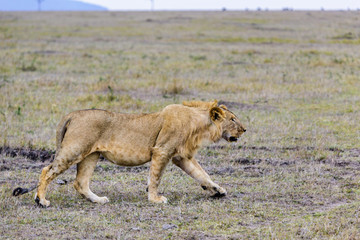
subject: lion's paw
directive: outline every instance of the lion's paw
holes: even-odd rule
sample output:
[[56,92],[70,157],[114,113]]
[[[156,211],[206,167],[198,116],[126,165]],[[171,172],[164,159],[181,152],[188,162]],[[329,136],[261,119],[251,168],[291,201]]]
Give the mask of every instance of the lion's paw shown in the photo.
[[215,198],[219,198],[223,197],[227,195],[227,192],[224,188],[220,187],[216,187],[218,188],[214,188],[215,194],[214,193],[211,197]]
[[50,201],[49,201],[45,199],[40,199],[37,195],[36,193],[35,195],[35,199],[34,199],[38,206],[45,208],[50,206]]
[[168,201],[166,197],[162,196],[157,196],[155,197],[149,197],[149,199],[151,202],[158,203],[167,203]]
[[94,201],[94,202],[102,204],[108,203],[109,201],[110,200],[106,197],[99,197],[95,200]]

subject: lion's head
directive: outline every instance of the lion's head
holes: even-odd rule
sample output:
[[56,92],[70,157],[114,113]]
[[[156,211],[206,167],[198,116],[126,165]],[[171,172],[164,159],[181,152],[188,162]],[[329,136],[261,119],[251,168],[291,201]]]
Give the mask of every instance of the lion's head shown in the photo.
[[226,106],[222,105],[218,106],[222,109],[225,115],[224,119],[222,123],[222,138],[229,142],[235,142],[245,131],[246,133],[246,129],[235,114],[229,110],[228,110]]
[[183,101],[183,105],[191,107],[195,107],[210,110],[210,117],[213,122],[217,124],[221,125],[222,132],[220,137],[224,139],[229,142],[234,142],[247,130],[235,114],[229,110],[227,108],[225,105],[218,106],[218,102],[215,100],[214,102],[192,101]]

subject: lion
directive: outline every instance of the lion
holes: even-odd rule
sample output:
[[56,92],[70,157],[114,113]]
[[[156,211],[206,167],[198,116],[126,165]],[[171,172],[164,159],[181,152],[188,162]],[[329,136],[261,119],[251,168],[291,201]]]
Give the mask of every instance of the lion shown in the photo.
[[89,187],[91,177],[101,154],[108,160],[115,164],[123,166],[136,166],[151,162],[150,171],[148,179],[148,200],[155,203],[167,203],[167,198],[158,194],[158,188],[164,169],[170,161],[200,183],[202,189],[210,191],[214,197],[221,197],[226,195],[226,190],[213,182],[209,176],[194,158],[196,152],[204,143],[217,142],[222,138],[229,142],[235,142],[246,130],[237,117],[223,105],[218,106],[217,101],[210,102],[196,101],[184,102],[180,104],[167,105],[162,111],[148,114],[128,114],[116,113],[104,110],[91,109],[75,111],[63,117],[58,126],[56,133],[56,153],[53,162],[42,169],[34,201],[42,207],[47,207],[51,204],[45,197],[47,188],[51,181],[73,165],[77,163],[77,172],[74,187],[81,195],[93,202],[103,204],[109,202],[108,197],[100,197],[91,191]]

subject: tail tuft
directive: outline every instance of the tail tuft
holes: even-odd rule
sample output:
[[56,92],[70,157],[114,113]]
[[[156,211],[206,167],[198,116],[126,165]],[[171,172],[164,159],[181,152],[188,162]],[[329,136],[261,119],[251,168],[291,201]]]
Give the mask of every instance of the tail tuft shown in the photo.
[[13,196],[17,196],[22,195],[24,194],[32,191],[38,187],[38,185],[35,185],[35,186],[28,188],[23,188],[17,187],[19,188],[14,189],[13,194]]
[[23,188],[17,187],[19,188],[14,189],[12,196],[13,194],[13,196],[17,196],[22,195],[29,192],[29,189]]

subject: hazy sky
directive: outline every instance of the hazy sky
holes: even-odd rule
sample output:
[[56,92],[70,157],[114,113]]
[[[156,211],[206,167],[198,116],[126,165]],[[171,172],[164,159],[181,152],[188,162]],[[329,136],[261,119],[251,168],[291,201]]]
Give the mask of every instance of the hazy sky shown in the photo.
[[[291,0],[287,1],[277,0],[154,0],[154,10],[218,10],[224,8],[231,10],[242,10],[247,9],[254,10],[260,7],[261,9],[278,10],[285,8],[292,8],[295,10],[319,10],[322,8],[326,10],[338,10],[340,9],[345,10],[349,9],[354,10],[360,9],[360,0]],[[151,10],[151,0],[82,0],[81,1],[100,5],[106,7],[110,10]]]

